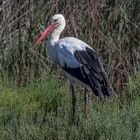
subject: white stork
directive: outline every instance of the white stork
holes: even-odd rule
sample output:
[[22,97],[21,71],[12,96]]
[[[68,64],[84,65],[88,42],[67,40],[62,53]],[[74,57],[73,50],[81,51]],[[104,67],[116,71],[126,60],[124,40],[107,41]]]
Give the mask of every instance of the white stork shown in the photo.
[[[49,33],[48,46],[48,55],[51,60],[55,63],[61,66],[61,67],[64,71],[71,82],[73,85],[73,82],[80,83],[86,88],[90,89],[95,95],[100,97],[101,99],[105,96],[109,96],[110,94],[110,90],[109,83],[107,77],[107,76],[101,62],[95,50],[89,46],[89,45],[82,41],[76,38],[72,37],[66,37],[64,38],[59,40],[60,35],[63,30],[64,30],[65,26],[66,25],[64,16],[60,14],[55,14],[51,19],[51,23],[37,41],[34,46],[38,45]],[[74,120],[75,112],[75,106],[76,100],[73,87],[72,85],[72,99],[73,109],[72,107],[73,113],[73,118]],[[85,95],[85,112],[87,112],[87,107],[86,92]]]

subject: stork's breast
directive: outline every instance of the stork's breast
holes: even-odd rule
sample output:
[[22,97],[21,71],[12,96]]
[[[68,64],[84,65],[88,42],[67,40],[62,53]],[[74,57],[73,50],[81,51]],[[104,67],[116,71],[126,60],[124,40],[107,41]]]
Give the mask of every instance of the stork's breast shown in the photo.
[[49,59],[55,63],[59,63],[56,61],[58,61],[57,54],[55,47],[48,47],[47,52],[47,56],[48,54]]

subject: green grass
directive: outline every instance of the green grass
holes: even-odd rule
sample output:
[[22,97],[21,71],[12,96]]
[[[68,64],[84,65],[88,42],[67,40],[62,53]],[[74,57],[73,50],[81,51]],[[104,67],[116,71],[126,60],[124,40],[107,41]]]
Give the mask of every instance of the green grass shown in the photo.
[[[12,82],[4,81],[0,83],[0,140],[56,140],[54,139],[63,140],[102,140],[116,140],[125,139],[130,140],[135,139],[140,139],[140,109],[139,105],[140,101],[139,90],[140,74],[138,74],[133,78],[131,78],[128,86],[129,88],[122,93],[123,95],[121,100],[123,104],[123,107],[120,107],[116,99],[112,97],[105,102],[101,112],[99,101],[90,101],[90,110],[87,121],[84,120],[83,115],[82,109],[83,103],[83,96],[79,88],[76,95],[77,99],[77,105],[76,122],[73,126],[70,122],[70,117],[71,99],[68,88],[68,83],[64,81],[63,83],[57,80],[46,74],[42,74],[41,78],[35,81],[31,81],[26,87],[16,88]],[[133,98],[129,96],[132,92]],[[136,83],[135,85],[132,83]]]

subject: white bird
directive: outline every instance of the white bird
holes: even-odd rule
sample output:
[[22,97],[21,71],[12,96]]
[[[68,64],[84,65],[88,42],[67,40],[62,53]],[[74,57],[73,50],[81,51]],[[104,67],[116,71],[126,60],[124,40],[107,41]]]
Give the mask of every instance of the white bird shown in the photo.
[[[89,45],[82,41],[76,38],[72,37],[66,37],[62,39],[59,40],[60,35],[61,33],[64,29],[66,24],[64,16],[60,14],[55,14],[51,19],[51,23],[41,36],[37,41],[34,46],[38,45],[49,33],[48,46],[48,55],[51,60],[55,63],[61,66],[61,67],[64,71],[71,82],[71,83],[76,82],[80,83],[85,87],[90,89],[95,95],[100,97],[101,99],[105,96],[109,96],[110,94],[110,89],[108,79],[106,73],[98,56],[95,50],[89,46]],[[75,115],[75,103],[76,101],[73,89],[73,85],[72,87],[72,91],[73,115],[73,119]],[[86,94],[85,97],[85,107],[87,99],[86,101]],[[86,107],[85,108],[85,113],[87,108],[88,107]]]

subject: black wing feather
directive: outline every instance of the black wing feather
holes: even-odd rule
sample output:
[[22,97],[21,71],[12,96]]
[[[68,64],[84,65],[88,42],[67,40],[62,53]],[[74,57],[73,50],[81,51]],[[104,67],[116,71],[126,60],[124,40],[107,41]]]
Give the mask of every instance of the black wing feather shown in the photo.
[[66,72],[70,74],[74,77],[86,84],[90,87],[96,96],[101,96],[99,97],[108,96],[110,95],[109,89],[109,85],[106,73],[105,72],[98,56],[97,57],[97,53],[93,50],[89,48],[86,48],[86,50],[80,51],[76,51],[74,54],[77,59],[81,64],[82,65],[78,68],[69,68],[66,66],[62,68],[66,71]]

